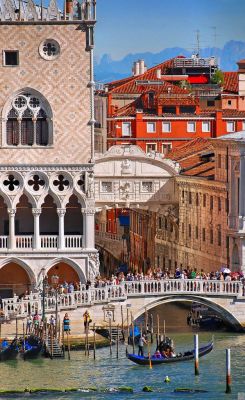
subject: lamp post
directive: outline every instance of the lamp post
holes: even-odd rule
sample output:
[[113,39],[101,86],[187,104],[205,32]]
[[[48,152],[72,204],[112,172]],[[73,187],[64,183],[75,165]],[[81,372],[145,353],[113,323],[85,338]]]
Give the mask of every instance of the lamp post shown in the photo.
[[42,280],[42,320],[44,324],[45,318],[45,298],[46,290],[48,283],[48,279],[46,275],[46,271],[45,268],[42,268],[41,272],[42,272],[43,279]]
[[58,320],[58,292],[59,276],[57,275],[52,275],[51,277],[51,281],[52,285],[55,290],[55,320],[56,328],[55,332],[57,336]]

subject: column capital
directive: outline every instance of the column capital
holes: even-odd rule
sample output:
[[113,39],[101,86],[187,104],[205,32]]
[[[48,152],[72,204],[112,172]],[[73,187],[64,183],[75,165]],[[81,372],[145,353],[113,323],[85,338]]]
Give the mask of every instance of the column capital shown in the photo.
[[9,215],[14,216],[16,213],[16,209],[10,208],[8,208],[7,211]]
[[42,212],[42,209],[40,208],[32,208],[32,214],[35,215],[39,215],[39,217]]
[[84,209],[80,210],[82,211],[82,214],[89,215],[95,215],[96,211],[96,209],[94,208],[87,208],[89,209]]
[[66,212],[66,209],[61,208],[57,208],[57,212],[58,216],[64,216]]

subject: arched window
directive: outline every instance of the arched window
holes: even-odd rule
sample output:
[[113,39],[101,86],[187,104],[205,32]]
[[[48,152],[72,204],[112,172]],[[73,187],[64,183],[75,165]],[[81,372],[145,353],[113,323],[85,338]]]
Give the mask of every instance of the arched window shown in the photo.
[[52,134],[51,130],[52,126],[51,123],[52,119],[50,107],[44,98],[41,95],[29,92],[24,92],[19,94],[11,101],[10,106],[6,114],[6,144],[9,146],[47,146],[52,144]]

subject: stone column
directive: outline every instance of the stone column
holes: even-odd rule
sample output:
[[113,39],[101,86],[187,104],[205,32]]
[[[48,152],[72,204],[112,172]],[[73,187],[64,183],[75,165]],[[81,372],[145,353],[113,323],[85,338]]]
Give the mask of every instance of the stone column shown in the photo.
[[59,219],[59,231],[58,246],[59,250],[64,250],[65,248],[65,244],[64,227],[64,218],[66,211],[66,209],[57,208],[57,211]]
[[83,246],[87,249],[94,249],[95,247],[95,218],[94,218],[96,210],[93,208],[89,209],[82,209],[83,217]]
[[33,249],[39,249],[41,248],[40,237],[40,226],[39,224],[41,212],[42,210],[40,209],[34,208],[33,207],[32,212],[34,219],[34,228],[33,245]]
[[8,248],[10,249],[14,249],[16,248],[15,233],[15,219],[16,209],[14,209],[8,208],[9,220],[9,231]]

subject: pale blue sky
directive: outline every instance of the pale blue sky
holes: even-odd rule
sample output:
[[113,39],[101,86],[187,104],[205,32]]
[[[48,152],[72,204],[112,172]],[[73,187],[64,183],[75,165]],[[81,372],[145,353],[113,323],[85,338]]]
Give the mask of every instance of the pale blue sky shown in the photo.
[[[98,58],[105,53],[110,54],[113,59],[120,59],[126,54],[146,51],[157,52],[168,47],[182,47],[193,50],[196,42],[196,30],[199,29],[200,33],[200,41],[201,47],[211,46],[215,45],[221,47],[229,40],[240,40],[245,41],[245,0],[97,0],[97,16],[98,22],[96,28],[96,54]],[[215,29],[212,27],[216,27],[216,41],[214,37]]]

